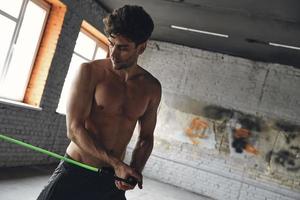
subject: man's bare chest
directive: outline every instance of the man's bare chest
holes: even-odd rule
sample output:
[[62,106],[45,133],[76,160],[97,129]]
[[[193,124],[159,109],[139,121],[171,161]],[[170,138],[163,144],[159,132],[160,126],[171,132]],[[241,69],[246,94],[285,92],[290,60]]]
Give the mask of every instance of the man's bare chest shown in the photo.
[[147,93],[146,87],[138,84],[123,84],[111,82],[102,84],[98,84],[95,89],[95,95],[94,97],[95,101],[95,105],[94,105],[99,112],[106,113],[110,115],[123,115],[129,118],[134,119],[138,119],[145,111],[147,107],[149,99]]

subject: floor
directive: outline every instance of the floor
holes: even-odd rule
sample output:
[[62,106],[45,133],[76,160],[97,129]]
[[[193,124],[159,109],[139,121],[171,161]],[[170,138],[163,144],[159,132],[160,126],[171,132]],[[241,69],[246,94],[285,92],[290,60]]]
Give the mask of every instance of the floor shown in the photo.
[[[55,166],[32,166],[28,167],[4,168],[0,168],[0,199],[3,200],[35,200],[45,184],[46,184],[49,177]],[[140,199],[147,200],[180,200],[184,199],[187,200],[209,200],[209,199],[188,191],[163,183],[144,177],[144,190],[137,189],[127,192],[126,196],[128,200],[136,200]]]

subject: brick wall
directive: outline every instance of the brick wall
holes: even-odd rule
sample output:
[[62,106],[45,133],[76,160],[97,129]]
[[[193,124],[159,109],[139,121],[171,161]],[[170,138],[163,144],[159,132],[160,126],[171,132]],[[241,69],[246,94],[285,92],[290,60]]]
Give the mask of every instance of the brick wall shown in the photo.
[[[300,93],[296,85],[300,85],[299,69],[289,66],[258,62],[162,42],[150,41],[147,49],[140,59],[139,64],[147,69],[161,81],[163,88],[163,97],[159,112],[155,135],[155,143],[153,152],[144,170],[144,175],[172,184],[215,199],[277,199],[300,199],[300,173],[299,150],[300,138],[299,119],[300,109],[299,105]],[[248,146],[241,149],[242,153],[238,153],[232,143],[244,135]],[[134,140],[130,143],[126,158],[128,163],[138,133],[135,133]]]
[[[144,172],[145,175],[217,199],[299,199],[300,180],[298,167],[298,160],[285,160],[278,162],[282,148],[294,156],[296,150],[290,149],[299,145],[299,100],[300,94],[298,89],[299,81],[299,70],[289,66],[257,62],[161,42],[152,41],[139,63],[154,74],[162,82],[163,90],[163,98],[160,110],[155,136],[155,147]],[[105,13],[101,7],[92,0],[80,0],[76,1],[64,0],[63,2],[67,7],[61,31],[51,63],[40,103],[41,110],[8,104],[0,102],[0,132],[31,143],[38,146],[63,154],[69,141],[66,137],[65,116],[55,113],[82,20],[84,19],[99,30],[103,29],[102,18]],[[0,167],[48,163],[55,161],[45,156],[12,144],[1,142],[0,149]],[[243,149],[244,153],[236,153],[231,144],[235,139],[235,135],[242,128],[251,132],[251,144],[259,153]],[[130,144],[126,160],[128,161],[135,142],[135,138]]]
[[[38,71],[43,74],[43,77],[33,78],[33,87],[37,87],[37,92],[31,91],[31,98],[34,102],[26,102],[34,104],[40,104],[40,109],[38,109],[18,104],[13,104],[0,102],[0,132],[7,135],[33,144],[34,145],[62,154],[64,154],[66,147],[69,142],[66,136],[66,131],[65,116],[55,112],[58,104],[61,92],[71,59],[76,40],[81,26],[82,20],[86,20],[90,24],[100,30],[103,29],[102,19],[106,12],[96,3],[92,0],[79,0],[75,1],[67,0],[62,1],[67,7],[64,17],[58,40],[49,39],[50,42],[49,46],[54,45],[55,52],[50,62],[50,68],[46,69],[42,65]],[[0,146],[0,167],[50,163],[56,161],[46,156],[18,146],[1,141]],[[60,15],[52,16],[48,22],[56,26],[55,18],[61,17]],[[38,93],[39,87],[42,87],[43,92],[41,97],[37,95],[37,100],[33,98],[35,94],[33,93]],[[49,0],[50,3],[55,3],[57,0]],[[60,8],[52,8],[52,12],[55,9],[62,9]],[[47,62],[47,53],[44,58]],[[46,35],[49,33],[46,31]]]

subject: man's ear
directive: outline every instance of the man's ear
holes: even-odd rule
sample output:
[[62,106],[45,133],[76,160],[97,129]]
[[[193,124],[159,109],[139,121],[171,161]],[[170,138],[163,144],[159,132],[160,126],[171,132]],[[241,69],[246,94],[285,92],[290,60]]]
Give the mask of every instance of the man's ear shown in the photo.
[[139,44],[138,49],[138,54],[140,55],[145,51],[147,44],[147,40],[146,42]]

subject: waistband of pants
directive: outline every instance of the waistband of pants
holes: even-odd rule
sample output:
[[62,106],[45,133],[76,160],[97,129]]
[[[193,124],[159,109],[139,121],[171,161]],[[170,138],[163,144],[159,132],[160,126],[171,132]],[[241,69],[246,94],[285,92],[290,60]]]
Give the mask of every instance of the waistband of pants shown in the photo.
[[[114,175],[115,173],[114,169],[111,167],[101,167],[100,172],[97,172],[87,169],[84,168],[74,164],[72,164],[66,161],[62,161],[61,164],[66,170],[71,170],[75,171],[79,173],[87,173],[93,175],[103,174],[104,175]],[[66,153],[64,157],[77,161],[74,159]]]

